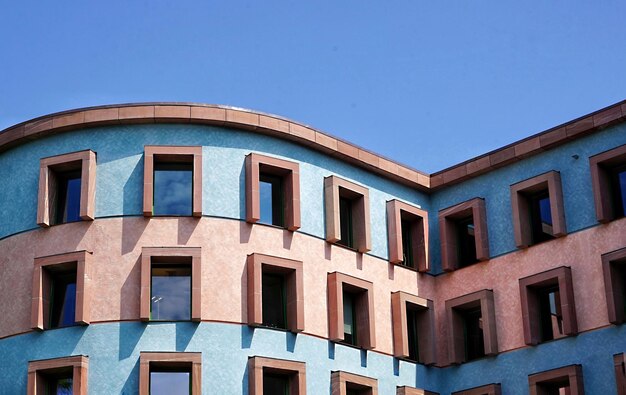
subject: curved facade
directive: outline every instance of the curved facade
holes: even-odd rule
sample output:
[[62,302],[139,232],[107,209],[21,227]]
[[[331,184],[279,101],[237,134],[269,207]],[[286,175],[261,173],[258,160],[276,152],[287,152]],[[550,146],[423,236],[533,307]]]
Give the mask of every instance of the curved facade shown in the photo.
[[[138,104],[76,110],[35,119],[0,132],[0,372],[0,393],[37,393],[71,383],[74,393],[113,394],[157,393],[157,373],[185,373],[191,394],[261,394],[270,392],[270,381],[289,394],[424,394],[501,394],[552,393],[568,387],[572,394],[626,394],[624,307],[626,303],[626,172],[626,103],[620,103],[435,174],[421,173],[300,124],[273,116],[225,107],[181,104]],[[164,318],[155,317],[155,308],[171,309],[156,291],[161,277],[189,279],[174,295],[184,297],[184,309]],[[174,187],[160,178],[168,171],[188,177],[184,208],[164,205]],[[59,288],[75,298],[59,299]],[[274,309],[281,318],[267,318]]]

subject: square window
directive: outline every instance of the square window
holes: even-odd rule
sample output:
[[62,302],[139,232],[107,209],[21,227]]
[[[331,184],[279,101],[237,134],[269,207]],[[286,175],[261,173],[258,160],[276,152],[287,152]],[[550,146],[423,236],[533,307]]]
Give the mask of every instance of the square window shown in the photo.
[[142,251],[141,282],[141,302],[140,315],[142,320],[147,321],[151,320],[158,321],[179,321],[184,320],[201,321],[201,289],[200,285],[201,269],[201,249],[197,247],[144,247]]
[[576,334],[577,328],[571,271],[570,267],[561,267],[523,278],[519,280],[521,297],[525,344],[531,345]]
[[501,395],[501,386],[498,382],[493,384],[491,384],[464,390],[453,392],[452,395]]
[[300,225],[300,204],[299,167],[297,163],[253,153],[246,156],[245,166],[246,170],[246,221],[250,223],[262,223],[282,227],[292,231],[299,229]]
[[617,391],[617,395],[626,395],[626,354],[620,353],[613,356],[616,383]]
[[446,309],[449,328],[448,334],[449,354],[450,363],[462,363],[490,355],[494,355],[498,352],[493,291],[489,290],[483,290],[477,292],[446,301]]
[[254,356],[249,358],[248,363],[249,391],[249,395],[260,395],[264,394],[279,395],[304,395],[306,392],[306,365],[304,362],[292,361]]
[[603,223],[625,216],[626,206],[626,144],[614,149],[590,157],[590,166],[597,220]]
[[331,374],[331,395],[378,395],[377,384],[377,380],[375,379],[358,375],[341,371],[333,371]]
[[329,318],[329,333],[330,340],[353,345],[366,349],[375,349],[373,293],[373,283],[341,273],[335,272],[328,274],[327,282],[328,286]]
[[40,164],[40,170],[37,223],[43,227],[83,220],[94,220],[95,194],[96,154],[92,151],[88,150],[41,159]]
[[561,183],[560,174],[554,170],[539,176],[511,185],[511,201],[513,213],[513,221],[516,247],[523,248],[566,235],[566,230]]
[[90,288],[91,253],[84,251],[36,258],[34,263],[33,280],[33,292],[31,325],[33,329],[50,329],[71,326],[78,324],[89,324],[90,310]]
[[584,389],[582,371],[581,365],[572,365],[539,373],[536,373],[529,376],[529,391],[530,395],[557,395],[561,394],[576,395],[584,395]]
[[485,203],[483,198],[476,198],[439,211],[439,226],[441,243],[442,265],[444,270],[451,271],[482,261],[489,259],[489,244],[487,230]]
[[626,322],[626,247],[618,250],[602,255],[602,262],[606,296],[608,313],[610,322],[617,325]]
[[425,364],[435,364],[434,322],[434,316],[433,301],[422,298],[403,292],[398,291],[391,294],[393,326],[394,356]]
[[369,227],[369,194],[366,188],[335,176],[330,176],[325,178],[324,186],[325,198],[326,240],[331,243],[338,244],[355,249],[360,252],[366,252],[371,250],[371,241]]
[[28,369],[28,378],[27,395],[46,395],[50,394],[67,395],[71,394],[82,395],[87,395],[88,363],[88,357],[84,356],[72,356],[45,360],[33,361],[29,362]]
[[144,201],[143,208],[144,216],[194,216],[198,217],[202,215],[202,147],[150,146],[144,146]]
[[415,269],[421,272],[429,271],[428,250],[428,216],[427,212],[419,208],[394,199],[387,202],[387,207],[389,251],[389,261],[407,267]]
[[201,353],[187,352],[140,352],[140,368],[139,395],[157,395],[182,394],[197,395],[201,394]]
[[255,253],[248,256],[247,261],[247,296],[248,325],[261,326],[284,329],[296,332],[304,330],[304,315],[302,262],[293,260]]

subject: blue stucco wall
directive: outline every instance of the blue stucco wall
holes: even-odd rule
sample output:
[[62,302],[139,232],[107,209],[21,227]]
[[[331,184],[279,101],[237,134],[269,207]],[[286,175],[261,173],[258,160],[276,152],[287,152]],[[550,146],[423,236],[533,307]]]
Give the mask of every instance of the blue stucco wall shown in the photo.
[[430,241],[431,263],[435,273],[441,272],[441,258],[438,219],[438,211],[476,197],[481,197],[485,199],[490,256],[495,257],[516,250],[513,231],[510,192],[510,185],[552,170],[559,171],[561,178],[567,230],[570,234],[599,224],[596,219],[589,164],[589,157],[626,143],[626,125],[622,124],[569,143],[557,148],[504,167],[456,185],[442,189],[431,195],[430,206],[430,223],[431,237]]
[[323,178],[333,174],[367,186],[370,192],[372,247],[371,255],[387,258],[386,201],[395,198],[419,205],[428,211],[428,196],[320,153],[283,140],[243,131],[199,125],[161,125],[133,125],[95,128],[55,135],[25,144],[0,154],[0,178],[4,184],[0,191],[0,202],[10,202],[0,205],[0,239],[15,233],[36,228],[37,194],[40,158],[92,148],[97,154],[96,217],[131,215],[142,215],[143,177],[143,145],[203,145],[203,215],[240,219],[245,219],[245,181],[244,158],[249,152],[259,152],[300,162],[302,232],[324,239]]
[[0,340],[0,392],[8,394],[26,393],[28,361],[72,355],[89,355],[89,394],[136,394],[138,390],[139,351],[155,351],[202,352],[203,394],[247,394],[248,380],[246,365],[249,356],[264,356],[307,362],[307,392],[313,395],[330,393],[330,371],[340,370],[377,378],[380,395],[392,395],[396,393],[396,386],[409,385],[438,392],[442,395],[452,392],[494,382],[502,382],[503,395],[520,395],[528,393],[527,379],[529,374],[576,363],[582,364],[586,395],[601,395],[614,393],[616,387],[612,364],[612,354],[626,350],[626,326],[612,327],[511,352],[454,367],[430,368],[398,360],[383,354],[363,351],[307,335],[221,323],[145,323],[126,322],[93,324],[88,327],[73,327],[20,335]]

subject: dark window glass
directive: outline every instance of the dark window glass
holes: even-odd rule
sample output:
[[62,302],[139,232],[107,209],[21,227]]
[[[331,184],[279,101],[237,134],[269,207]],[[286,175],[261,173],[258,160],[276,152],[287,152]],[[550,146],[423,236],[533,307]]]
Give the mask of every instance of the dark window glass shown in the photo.
[[190,388],[191,384],[190,377],[191,375],[189,371],[150,371],[150,395],[177,395],[190,394],[191,392]]
[[542,341],[546,341],[559,338],[564,336],[563,331],[563,319],[561,309],[559,287],[557,286],[553,286],[538,290],[538,294],[540,306],[541,337]]
[[550,206],[550,199],[548,191],[544,190],[530,197],[531,217],[532,233],[533,243],[538,243],[549,240],[554,239],[551,213]]
[[362,395],[370,393],[368,392],[370,391],[358,389],[352,388],[347,388],[346,395]]
[[289,395],[289,377],[285,375],[272,374],[264,373],[263,378],[263,394],[274,395]]
[[570,394],[569,390],[570,388],[569,384],[569,380],[565,379],[559,379],[558,381],[554,382],[547,383],[543,383],[538,386],[541,390],[541,395],[561,395]]
[[81,179],[81,170],[61,173],[55,173],[57,181],[57,193],[58,193],[55,204],[55,224],[59,224],[80,221],[80,201]]
[[458,256],[459,267],[464,267],[478,262],[476,255],[475,230],[472,216],[460,219],[456,221]]
[[340,213],[339,211],[341,239],[337,243],[351,248],[354,246],[353,241],[353,233],[352,210],[352,201],[346,198],[340,197],[339,201],[340,205]]
[[76,293],[76,272],[70,273],[57,273],[52,276],[51,289],[50,324],[50,328],[56,328],[70,326],[74,325],[75,321]]
[[153,209],[154,215],[169,215],[190,216],[192,213],[192,199],[193,167],[191,163],[161,163],[157,162],[154,166],[154,205]]
[[480,308],[464,311],[462,313],[464,321],[464,332],[466,351],[466,360],[468,361],[485,356],[484,347],[484,341],[482,325],[482,317]]
[[626,165],[616,168],[612,173],[612,181],[611,186],[613,198],[615,215],[616,218],[622,217],[626,215]]
[[411,227],[412,223],[408,220],[402,219],[401,222],[402,239],[403,253],[403,265],[408,267],[415,268],[413,253],[413,248]]
[[282,185],[282,178],[261,173],[260,178],[260,192],[261,214],[260,222],[277,226],[284,226],[284,207]]
[[262,301],[263,323],[265,326],[287,329],[286,310],[285,280],[283,276],[278,274],[264,273],[262,275]]
[[191,316],[191,265],[184,265],[152,264],[151,273],[151,320],[190,320]]
[[344,342],[350,344],[355,345],[357,344],[356,311],[356,295],[348,292],[343,292],[343,305],[344,327]]
[[416,361],[419,361],[418,332],[417,334],[417,318],[418,312],[414,309],[409,309],[407,306],[407,325],[408,341],[409,355],[409,359]]
[[47,380],[46,391],[46,395],[73,395],[73,380],[71,377],[71,372],[69,372],[69,377],[59,377],[55,376],[51,377]]

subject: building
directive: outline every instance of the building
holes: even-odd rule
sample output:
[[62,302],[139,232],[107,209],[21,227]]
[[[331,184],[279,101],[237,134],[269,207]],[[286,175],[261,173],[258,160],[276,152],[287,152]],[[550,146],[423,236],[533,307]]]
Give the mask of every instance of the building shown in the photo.
[[0,393],[145,394],[149,393],[236,394],[452,394],[626,394],[625,354],[626,350],[626,164],[626,101],[436,173],[427,175],[298,123],[274,116],[220,106],[160,103],[95,107],[48,115],[5,129],[0,137]]

